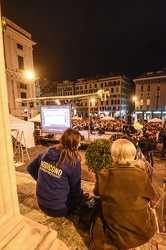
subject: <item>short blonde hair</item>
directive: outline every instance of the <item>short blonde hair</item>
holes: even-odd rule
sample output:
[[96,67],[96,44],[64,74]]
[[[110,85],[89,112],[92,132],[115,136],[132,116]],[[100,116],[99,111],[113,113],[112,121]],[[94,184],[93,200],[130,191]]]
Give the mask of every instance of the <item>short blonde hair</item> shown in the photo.
[[123,164],[130,164],[134,162],[134,159],[136,155],[136,149],[133,143],[130,141],[126,139],[116,139],[118,140],[114,141],[111,147],[111,155],[114,163]]

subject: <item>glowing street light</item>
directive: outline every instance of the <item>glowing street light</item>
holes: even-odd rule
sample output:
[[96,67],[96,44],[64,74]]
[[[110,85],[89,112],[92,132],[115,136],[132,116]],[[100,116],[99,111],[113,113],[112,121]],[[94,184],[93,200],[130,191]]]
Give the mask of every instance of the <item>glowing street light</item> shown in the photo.
[[25,77],[30,80],[34,78],[34,73],[30,71],[26,71],[28,72],[25,72]]

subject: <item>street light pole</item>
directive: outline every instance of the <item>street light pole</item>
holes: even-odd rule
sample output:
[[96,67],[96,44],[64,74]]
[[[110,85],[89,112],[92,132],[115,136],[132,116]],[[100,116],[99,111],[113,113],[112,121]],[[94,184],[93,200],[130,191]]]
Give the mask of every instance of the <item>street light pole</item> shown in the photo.
[[88,133],[88,142],[90,142],[90,97],[88,100],[88,110],[89,120]]

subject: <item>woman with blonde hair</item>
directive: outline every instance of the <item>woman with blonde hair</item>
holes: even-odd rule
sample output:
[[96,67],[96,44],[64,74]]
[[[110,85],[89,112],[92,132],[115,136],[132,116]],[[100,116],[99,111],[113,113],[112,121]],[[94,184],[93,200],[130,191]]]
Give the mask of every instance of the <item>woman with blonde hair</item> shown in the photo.
[[37,182],[36,193],[40,209],[50,216],[58,217],[65,216],[70,212],[73,212],[77,205],[81,203],[83,198],[83,191],[81,188],[81,165],[80,163],[81,157],[78,151],[81,139],[81,134],[76,130],[69,128],[62,134],[59,145],[52,146],[47,149],[36,158],[28,165],[27,170],[30,174]]
[[134,160],[136,153],[136,149],[133,143],[126,139],[119,139],[114,141],[111,147],[111,153],[113,161],[113,164],[110,168],[101,170],[97,174],[97,180],[95,185],[94,194],[100,197],[101,201],[101,206],[97,217],[91,228],[92,240],[96,250],[105,249],[109,250],[118,249],[122,250],[137,247],[149,241],[149,240],[155,233],[157,229],[155,217],[151,208],[150,207],[150,203],[154,196],[154,191],[148,175],[146,171],[146,166],[144,162],[140,160]]

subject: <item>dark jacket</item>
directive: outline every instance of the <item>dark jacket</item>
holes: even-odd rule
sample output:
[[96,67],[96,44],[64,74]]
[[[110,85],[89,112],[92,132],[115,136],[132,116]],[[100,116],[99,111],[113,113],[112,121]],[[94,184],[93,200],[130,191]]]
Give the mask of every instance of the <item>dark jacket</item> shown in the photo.
[[37,182],[36,193],[39,204],[43,205],[45,207],[56,210],[62,209],[68,207],[72,199],[75,203],[75,201],[81,197],[82,197],[81,180],[81,165],[79,159],[75,158],[76,165],[74,167],[69,165],[69,160],[68,158],[63,166],[55,166],[59,158],[61,150],[56,150],[55,147],[50,147],[46,150],[36,158],[28,165],[27,170],[30,174]]
[[153,151],[156,147],[156,142],[154,138],[150,138],[147,140],[146,147],[146,151]]
[[[126,249],[139,246],[147,242],[155,233],[157,229],[156,224],[155,217],[148,203],[154,198],[154,192],[147,174],[142,170],[136,167],[123,166],[119,165],[120,166],[102,170],[97,175],[97,182],[94,190],[94,194],[100,196],[101,200],[101,210],[100,212],[102,216],[98,216],[92,230],[92,237],[96,243],[96,250],[101,249]],[[96,233],[100,231],[100,236]]]

